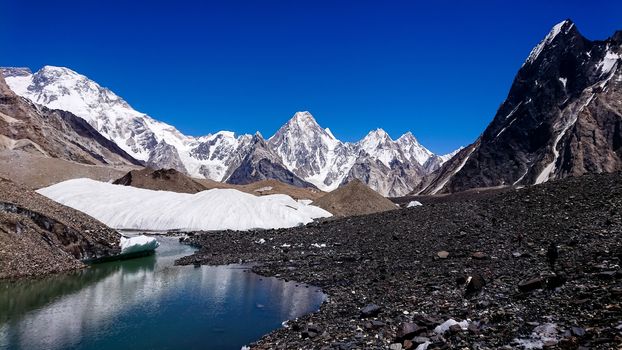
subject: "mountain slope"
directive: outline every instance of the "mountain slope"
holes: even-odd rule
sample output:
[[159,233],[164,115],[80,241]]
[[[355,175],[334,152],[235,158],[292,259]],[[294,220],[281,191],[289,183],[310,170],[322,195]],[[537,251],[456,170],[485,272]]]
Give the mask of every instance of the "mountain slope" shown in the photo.
[[67,68],[50,66],[46,66],[33,74],[28,68],[3,68],[3,73],[10,88],[19,95],[44,106],[69,111],[82,118],[108,139],[115,143],[133,157],[140,160],[153,167],[160,168],[173,168],[197,177],[204,176],[220,181],[228,169],[227,161],[232,153],[231,149],[236,149],[239,138],[232,133],[219,133],[198,138],[184,135],[172,126],[158,121],[133,109],[128,103],[108,89],[87,78]]
[[258,181],[269,179],[275,179],[283,183],[299,187],[306,187],[315,188],[315,186],[299,177],[289,170],[287,168],[280,159],[268,146],[266,142],[260,134],[256,133],[251,140],[245,152],[239,152],[245,156],[226,179],[227,183],[243,185]]
[[471,188],[496,186],[537,184],[551,180],[588,173],[611,172],[622,169],[622,43],[622,31],[604,41],[591,41],[583,37],[571,21],[567,20],[554,26],[550,33],[535,47],[517,74],[507,97],[497,112],[493,120],[475,143],[464,149],[426,181],[426,185],[422,187],[422,193],[456,192]]
[[68,112],[59,110],[53,110],[35,105],[28,100],[18,96],[8,88],[3,77],[0,76],[0,150],[19,150],[48,157],[63,159],[85,164],[136,165],[141,164],[121,149],[114,143],[102,136],[82,119]]
[[319,188],[325,190],[331,190],[337,187],[346,175],[348,170],[353,164],[356,158],[352,145],[343,143],[335,138],[328,129],[322,129],[309,112],[298,112],[267,141],[269,146],[282,160],[286,167]]
[[360,181],[355,179],[347,184],[331,192],[326,194],[311,204],[324,209],[336,216],[347,216],[362,215],[385,211],[394,210],[398,207],[392,202]]
[[309,112],[298,112],[268,140],[269,147],[283,159],[283,163],[294,173],[325,191],[330,191],[355,179],[360,180],[374,190],[385,196],[399,196],[409,192],[418,185],[424,175],[439,167],[448,157],[435,155],[420,144],[410,132],[403,135],[395,141],[382,129],[373,130],[357,143],[342,142],[335,138],[328,128],[323,130]]
[[[253,135],[237,135],[232,132],[224,131],[200,137],[185,136],[171,125],[163,123],[135,110],[125,101],[111,91],[84,76],[66,68],[46,66],[34,73],[25,68],[2,68],[9,86],[19,95],[27,98],[37,104],[69,111],[84,119],[94,128],[129,154],[152,168],[172,168],[196,178],[204,178],[226,182],[235,173],[231,181],[245,183],[250,180],[279,175],[279,179],[287,178],[288,183],[310,183],[323,190],[332,190],[354,178],[359,178],[384,195],[403,195],[413,189],[421,180],[422,176],[439,167],[444,161],[444,157],[435,155],[420,144],[411,133],[407,133],[395,141],[380,129],[371,132],[362,140],[356,143],[342,142],[336,139],[329,130],[321,128],[309,112],[298,112],[268,140],[267,147],[274,153],[261,162],[257,153],[248,158]],[[250,173],[261,163],[261,175]],[[253,158],[252,162],[246,162],[243,169],[239,169],[243,161]]]
[[96,220],[83,213],[56,203],[32,191],[21,187],[10,181],[0,178],[0,258],[0,279],[42,275],[50,273],[72,270],[85,267],[81,261],[109,257],[120,253],[119,241],[120,235]]

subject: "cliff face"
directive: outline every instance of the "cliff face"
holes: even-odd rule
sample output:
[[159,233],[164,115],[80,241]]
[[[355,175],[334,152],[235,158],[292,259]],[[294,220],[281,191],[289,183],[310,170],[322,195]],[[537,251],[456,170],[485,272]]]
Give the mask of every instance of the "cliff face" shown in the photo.
[[620,31],[606,41],[591,41],[583,37],[571,21],[565,21],[555,26],[543,41],[533,49],[528,59],[519,70],[506,99],[497,112],[493,120],[475,143],[464,149],[432,176],[427,179],[421,193],[457,192],[472,188],[506,185],[523,185],[544,183],[549,180],[590,173],[611,172],[622,169],[622,43],[622,35]]

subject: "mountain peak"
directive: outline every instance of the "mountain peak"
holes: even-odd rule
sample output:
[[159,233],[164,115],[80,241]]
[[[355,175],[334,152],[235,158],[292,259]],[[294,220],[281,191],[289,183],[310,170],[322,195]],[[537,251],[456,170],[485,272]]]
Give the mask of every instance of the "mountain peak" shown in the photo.
[[533,63],[539,56],[546,47],[554,43],[556,38],[570,34],[578,34],[575,24],[569,18],[554,25],[546,36],[538,45],[533,48],[528,57],[525,63]]
[[314,128],[321,128],[310,112],[306,111],[297,111],[287,124],[287,125],[292,126],[296,126],[301,129]]
[[388,139],[386,140],[392,141],[391,137],[389,135],[386,131],[381,128],[377,128],[377,129],[371,131],[366,135],[364,139],[378,139],[383,140]]
[[80,75],[76,72],[68,68],[64,67],[55,66],[49,65],[45,65],[36,73],[44,74],[49,75],[47,74],[62,75],[73,75],[77,76]]
[[418,143],[418,141],[410,131],[408,131],[405,133],[397,139],[398,142],[403,143]]

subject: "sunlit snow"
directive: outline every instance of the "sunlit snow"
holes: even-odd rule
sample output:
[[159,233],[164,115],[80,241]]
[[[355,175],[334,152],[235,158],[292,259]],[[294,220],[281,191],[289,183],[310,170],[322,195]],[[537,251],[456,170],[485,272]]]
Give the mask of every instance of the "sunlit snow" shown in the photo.
[[286,195],[278,194],[259,197],[232,189],[214,189],[192,194],[149,190],[100,182],[89,179],[73,179],[36,191],[41,194],[60,203],[81,211],[116,229],[163,230],[246,230],[258,228],[265,229],[291,227],[312,222],[314,218],[331,217],[330,213],[320,208],[298,202]]

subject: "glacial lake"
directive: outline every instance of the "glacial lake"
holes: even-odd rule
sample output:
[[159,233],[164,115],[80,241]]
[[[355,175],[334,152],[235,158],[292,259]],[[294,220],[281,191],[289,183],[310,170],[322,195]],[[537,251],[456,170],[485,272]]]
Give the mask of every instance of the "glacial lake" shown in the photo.
[[318,288],[259,276],[246,271],[244,267],[235,265],[212,267],[174,266],[174,259],[193,253],[193,248],[178,243],[178,238],[157,237],[161,244],[155,255],[136,259],[99,264],[78,272],[34,280],[27,280],[10,283],[0,281],[0,349],[238,349],[281,326],[282,322],[318,310],[325,297]]

